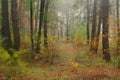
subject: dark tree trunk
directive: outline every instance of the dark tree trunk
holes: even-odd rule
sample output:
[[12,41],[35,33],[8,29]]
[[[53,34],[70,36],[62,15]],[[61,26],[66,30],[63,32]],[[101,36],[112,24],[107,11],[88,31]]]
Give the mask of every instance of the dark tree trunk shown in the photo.
[[38,35],[36,48],[36,53],[38,53],[40,49],[41,41],[41,30],[43,25],[43,21],[44,11],[45,4],[45,0],[41,0],[40,5],[40,14],[39,27]]
[[57,34],[58,37],[58,40],[60,40],[60,32],[58,28],[57,31],[58,36]]
[[34,33],[36,33],[38,28],[38,23],[39,11],[39,7],[38,9],[39,5],[39,2],[41,1],[38,0],[37,2],[37,6],[36,9],[37,7],[35,14],[35,28]]
[[2,25],[2,29],[1,27],[2,31],[2,33],[3,41],[2,45],[9,53],[9,49],[12,48],[12,44],[10,32],[9,23],[9,18],[8,5],[8,0],[2,0],[2,23],[1,21]]
[[53,33],[54,38],[56,35],[56,26],[54,22]]
[[90,25],[89,27],[90,23],[90,11],[88,10],[90,10],[89,6],[90,8],[89,1],[90,0],[87,0],[87,43],[89,46],[90,34],[89,35],[90,31],[89,28],[90,30]]
[[120,69],[120,30],[119,17],[119,0],[115,1],[117,2],[117,28],[118,34],[117,47],[118,60],[118,69]]
[[103,37],[102,40],[103,54],[103,59],[104,59],[108,62],[112,61],[111,60],[110,54],[109,51],[109,41],[108,37],[109,29],[109,25],[108,21],[109,15],[109,0],[101,0],[102,8],[102,25],[103,23],[102,31],[103,29],[102,33]]
[[30,0],[30,26],[31,38],[31,48],[33,52],[34,50],[34,45],[33,32],[33,5],[32,0]]
[[60,36],[62,40],[63,38],[63,29],[64,28],[60,27]]
[[99,16],[99,20],[97,33],[96,38],[96,43],[95,41],[96,44],[95,53],[97,53],[99,44],[100,33],[101,29],[101,16]]
[[48,45],[47,38],[47,29],[48,23],[47,25],[48,21],[48,14],[49,2],[51,2],[46,0],[45,7],[44,22],[44,45],[47,49]]
[[97,10],[97,0],[94,0],[94,4],[93,13],[93,20],[92,27],[91,38],[90,47],[90,51],[91,53],[95,53],[95,49],[96,45],[95,41],[96,39],[96,18],[97,12],[96,14]]
[[20,39],[19,26],[19,22],[18,9],[18,1],[16,0],[11,0],[11,13],[12,21],[13,29],[14,43],[14,48],[15,50],[19,50],[20,46]]
[[23,12],[23,2],[20,0],[19,1],[18,5],[19,4],[18,8],[19,6],[18,10],[19,8],[18,12],[19,10],[18,16],[19,14],[19,24],[20,28],[23,28],[23,16],[22,18]]
[[66,16],[66,36],[67,40],[69,40],[69,10]]
[[100,34],[101,30],[101,23],[102,25],[101,21],[102,23],[101,17],[101,13],[102,15],[101,10],[102,5],[100,5],[99,18],[98,26],[96,38],[96,43],[95,41],[96,44],[95,53],[97,53],[99,45]]

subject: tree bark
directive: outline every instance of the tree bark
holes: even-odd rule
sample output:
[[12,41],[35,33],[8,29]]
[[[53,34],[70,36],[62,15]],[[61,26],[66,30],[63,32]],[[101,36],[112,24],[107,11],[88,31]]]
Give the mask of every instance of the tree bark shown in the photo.
[[11,11],[12,23],[13,29],[14,43],[14,48],[13,46],[14,50],[19,50],[20,46],[20,37],[19,26],[19,22],[18,9],[18,1],[16,0],[11,0]]
[[[2,0],[2,9],[1,7],[2,11],[2,19],[1,24],[2,22],[2,26],[1,30],[2,28],[2,33],[3,41],[2,45],[8,52],[9,54],[9,49],[12,48],[12,42],[10,33],[9,22],[9,18],[8,5],[8,0]],[[11,55],[12,55],[12,54],[11,53]]]
[[45,8],[44,21],[44,45],[47,49],[48,45],[47,38],[47,31],[48,23],[47,25],[48,21],[48,14],[49,2],[51,2],[46,0],[45,4]]
[[112,61],[111,60],[110,54],[109,51],[109,41],[108,37],[109,33],[109,25],[108,21],[109,15],[109,0],[101,0],[102,10],[102,25],[103,23],[102,32],[103,37],[102,40],[103,54],[103,59],[104,59],[108,62]]
[[119,17],[119,0],[115,1],[117,2],[117,29],[118,35],[117,33],[118,37],[117,44],[117,48],[118,60],[118,69],[120,69],[120,30]]
[[32,0],[30,0],[30,26],[31,38],[31,48],[33,52],[34,50],[34,45],[33,32],[33,4]]
[[90,51],[91,53],[95,53],[95,49],[96,45],[95,41],[96,39],[96,21],[97,9],[97,0],[94,0],[94,4],[93,13],[93,20],[92,27],[91,38],[90,47]]
[[37,54],[40,50],[41,40],[41,30],[43,25],[43,21],[44,11],[45,4],[45,0],[41,0],[40,5],[40,14],[39,27],[38,35],[36,48],[36,52]]
[[69,9],[66,15],[66,36],[67,40],[69,40]]
[[101,26],[102,22],[101,17],[102,11],[101,13],[102,8],[101,10],[102,6],[103,5],[100,5],[99,18],[98,26],[96,38],[96,43],[95,41],[96,44],[95,53],[97,53],[99,45],[100,34],[101,30]]
[[38,9],[39,5],[39,2],[41,1],[37,0],[37,8],[36,6],[37,10],[36,8],[35,19],[35,28],[34,33],[36,33],[38,28],[38,23],[39,11],[39,7]]
[[89,0],[87,0],[87,43],[89,46],[90,37],[90,33],[89,35],[90,31],[90,29],[89,31],[90,27],[89,25],[90,23],[90,10],[89,12],[90,7],[89,9],[90,6],[89,3],[90,5]]

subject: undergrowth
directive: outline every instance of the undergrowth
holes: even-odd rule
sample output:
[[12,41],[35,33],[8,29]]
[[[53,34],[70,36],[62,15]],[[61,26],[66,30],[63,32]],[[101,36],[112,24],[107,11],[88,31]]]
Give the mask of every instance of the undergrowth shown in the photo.
[[76,62],[80,62],[78,63],[82,65],[80,66],[84,66],[93,67],[91,66],[96,67],[117,67],[118,65],[118,59],[114,56],[112,56],[112,61],[109,63],[107,63],[107,62],[103,60],[102,55],[103,54],[94,54],[90,55],[88,52],[84,51],[80,52],[79,51],[76,55],[75,60]]

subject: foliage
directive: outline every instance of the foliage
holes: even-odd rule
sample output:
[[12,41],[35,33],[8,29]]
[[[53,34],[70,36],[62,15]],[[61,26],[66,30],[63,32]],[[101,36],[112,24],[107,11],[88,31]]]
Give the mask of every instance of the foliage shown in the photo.
[[86,53],[88,52],[83,51],[82,52],[78,52],[75,58],[76,61],[82,66],[87,66],[92,67],[90,66],[101,67],[111,67],[109,66],[117,67],[118,65],[118,61],[116,57],[114,55],[112,58],[112,62],[111,63],[107,63],[102,59],[102,55],[101,54],[95,55]]
[[72,71],[76,73],[79,66],[80,65],[76,62],[71,60],[69,63],[73,70]]
[[48,42],[48,47],[45,47],[43,41],[44,43],[44,38],[42,37],[41,41],[42,39],[41,49],[40,53],[38,53],[35,57],[36,60],[40,60],[43,59],[43,62],[47,62],[51,64],[53,64],[54,58],[58,57],[57,44],[57,43],[54,36],[48,35],[47,44]]
[[86,33],[86,27],[82,25],[80,25],[76,32],[74,36],[74,39],[75,45],[81,46],[79,45],[87,43],[85,42],[86,38],[87,37],[82,35],[86,35],[85,31]]
[[23,50],[15,52],[16,51],[13,51],[14,53],[12,57],[9,55],[7,51],[1,48],[0,49],[0,64],[4,64],[5,67],[5,65],[11,67],[9,69],[9,73],[14,74],[24,73],[25,71],[25,69],[26,63],[20,60],[20,56],[26,53],[27,51],[28,50]]
[[11,60],[11,58],[7,51],[2,48],[0,48],[0,62],[7,62],[10,58]]
[[[100,37],[100,44],[102,38],[106,36],[109,36],[109,43],[110,47],[109,47],[112,59],[110,63],[105,62],[102,58],[103,57],[102,50],[102,44],[101,44],[99,49],[98,50],[98,54],[89,54],[88,50],[88,46],[86,46],[86,20],[86,12],[87,0],[51,0],[49,7],[49,9],[47,15],[48,16],[47,27],[48,31],[47,36],[47,46],[44,45],[44,43],[43,26],[41,32],[41,37],[40,50],[39,52],[35,54],[34,50],[32,51],[30,47],[31,47],[29,26],[30,16],[29,14],[30,6],[28,3],[30,3],[30,0],[20,0],[22,6],[18,6],[23,9],[23,10],[21,14],[21,20],[23,20],[23,24],[19,27],[21,27],[20,31],[21,39],[21,49],[18,51],[11,49],[12,54],[14,55],[10,56],[7,51],[3,49],[1,44],[3,40],[0,33],[0,79],[4,76],[3,80],[16,80],[24,77],[20,75],[22,75],[30,77],[30,79],[26,78],[22,80],[46,80],[44,79],[51,80],[72,80],[83,79],[88,80],[86,79],[94,80],[98,79],[103,80],[101,79],[118,80],[116,79],[120,74],[116,72],[118,71],[117,67],[119,63],[120,64],[118,60],[118,56],[116,56],[116,40],[120,35],[116,33],[117,30],[116,25],[117,19],[115,19],[116,15],[115,13],[116,9],[116,2],[111,0],[110,3],[111,4],[110,8],[110,12],[109,25],[112,27],[109,29],[110,34],[105,35],[101,34]],[[38,29],[38,25],[36,25],[36,22],[39,24],[39,17],[40,9],[37,7],[40,7],[40,0],[32,0],[33,2],[33,15],[33,20],[35,23],[33,22],[33,26],[37,28],[34,32],[34,36],[33,34],[35,44],[34,45],[35,47],[37,43],[38,34],[37,36]],[[66,17],[67,17],[66,13],[70,13],[69,16],[68,24],[69,30],[69,37],[71,37],[71,41],[73,41],[73,44],[69,42],[66,38]],[[92,19],[92,15],[93,1],[90,1],[90,27],[91,25]],[[10,27],[12,42],[14,39],[12,25],[10,22]],[[16,77],[14,76],[18,76],[20,77],[15,79],[10,77]],[[35,59],[36,61],[33,60],[33,55],[35,55]],[[97,11],[97,19],[99,15],[98,12],[100,11]],[[11,5],[10,0],[9,1],[9,8]],[[0,16],[0,23],[2,19],[2,16]],[[55,37],[58,37],[59,34],[59,40]],[[98,10],[100,10],[100,7],[98,7]],[[0,27],[0,31],[1,33],[1,25]],[[0,4],[1,2],[3,0],[0,0]],[[99,6],[100,4],[96,5]],[[100,1],[97,2],[100,3]],[[98,24],[98,19],[97,22]],[[43,24],[44,26],[44,21]],[[75,79],[74,77],[75,74]],[[42,77],[43,79],[40,78]]]

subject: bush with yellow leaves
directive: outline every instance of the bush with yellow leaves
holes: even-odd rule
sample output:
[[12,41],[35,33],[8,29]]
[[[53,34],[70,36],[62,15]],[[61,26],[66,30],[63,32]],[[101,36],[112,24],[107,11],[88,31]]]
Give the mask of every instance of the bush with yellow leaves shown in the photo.
[[69,63],[73,70],[71,71],[76,72],[77,72],[77,68],[79,67],[78,63],[71,60]]
[[44,43],[44,39],[42,36],[42,40],[41,43],[42,41],[40,54],[38,54],[35,56],[35,60],[45,62],[52,64],[53,64],[54,59],[57,57],[58,57],[58,51],[57,46],[57,42],[54,36],[50,35],[49,34],[47,39],[48,47],[47,48],[45,47],[43,41]]
[[57,57],[58,57],[58,51],[57,46],[57,42],[54,36],[49,35],[48,38],[48,55],[47,56],[49,57],[47,57],[50,64],[53,64],[54,59]]

